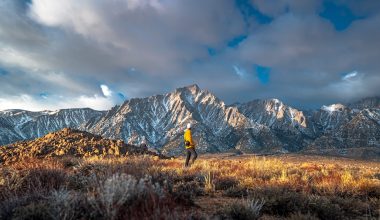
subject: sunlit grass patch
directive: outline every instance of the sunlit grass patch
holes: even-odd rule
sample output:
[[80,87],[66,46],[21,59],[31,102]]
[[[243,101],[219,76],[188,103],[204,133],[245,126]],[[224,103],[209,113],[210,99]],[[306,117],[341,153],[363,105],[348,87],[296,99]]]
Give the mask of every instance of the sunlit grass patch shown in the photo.
[[[338,219],[343,218],[355,219],[359,217],[380,218],[380,168],[377,163],[369,163],[341,160],[322,160],[317,159],[300,162],[294,159],[256,156],[228,158],[222,159],[218,156],[204,158],[200,157],[190,168],[184,168],[184,158],[161,159],[155,156],[143,155],[129,155],[124,157],[109,157],[65,158],[50,160],[36,160],[20,161],[8,166],[0,167],[0,219],[7,219],[19,216],[48,216],[52,213],[62,212],[75,218],[96,218],[121,219],[140,209],[145,211],[140,215],[131,216],[135,219],[152,215],[158,219],[167,218],[182,219],[186,217],[180,213],[186,213],[196,218],[205,218],[207,207],[198,207],[196,202],[207,197],[218,199],[227,198],[239,201],[230,212],[221,212],[221,215],[234,215],[263,217],[274,216],[294,219],[298,217],[303,218]],[[254,201],[266,201],[259,210],[251,213],[251,209],[246,201]],[[145,191],[139,194],[140,184]],[[219,214],[215,212],[208,217]],[[233,204],[225,204],[226,208]],[[74,206],[73,212],[68,210]]]

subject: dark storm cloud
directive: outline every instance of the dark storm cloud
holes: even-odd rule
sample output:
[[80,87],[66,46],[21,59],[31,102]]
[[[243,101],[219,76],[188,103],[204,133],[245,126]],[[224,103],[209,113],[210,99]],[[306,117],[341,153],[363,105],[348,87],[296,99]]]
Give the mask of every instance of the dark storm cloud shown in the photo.
[[[0,109],[19,107],[33,109],[88,106],[100,109],[106,109],[126,98],[146,96],[170,91],[178,87],[195,83],[213,92],[229,103],[257,98],[268,98],[275,97],[304,108],[315,107],[331,102],[346,101],[380,94],[378,86],[380,66],[378,60],[380,48],[379,42],[380,4],[375,1],[337,1],[243,0],[196,0],[190,1],[168,0],[117,0],[113,1],[83,0],[52,1],[48,0],[20,1],[5,0],[0,3]],[[352,17],[336,17],[333,12],[339,9]],[[265,69],[265,73],[260,72],[259,66]],[[344,27],[340,31],[335,27]]]
[[[235,51],[245,62],[253,62],[270,67],[274,70],[272,76],[272,83],[270,90],[263,91],[270,96],[276,96],[276,94],[287,94],[286,100],[307,100],[311,104],[317,100],[317,104],[342,100],[347,101],[351,99],[380,94],[380,89],[374,82],[379,83],[379,65],[376,61],[380,45],[377,39],[380,35],[380,31],[374,27],[380,24],[379,16],[353,22],[350,28],[343,33],[336,31],[328,21],[320,19],[317,15],[311,15],[307,17],[301,17],[291,14],[286,14],[279,17],[272,23],[253,34],[241,45],[241,50]],[[349,82],[342,80],[342,75],[353,71],[358,71],[358,77],[353,79]]]

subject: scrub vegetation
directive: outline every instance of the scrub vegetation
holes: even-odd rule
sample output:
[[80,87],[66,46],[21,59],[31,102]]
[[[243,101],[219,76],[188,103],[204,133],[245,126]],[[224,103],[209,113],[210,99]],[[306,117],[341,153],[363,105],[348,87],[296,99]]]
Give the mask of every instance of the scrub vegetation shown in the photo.
[[0,166],[0,219],[380,219],[380,163],[338,158],[298,155],[268,156],[253,156],[247,155],[235,156],[224,154],[220,155],[203,155],[189,168],[183,168],[184,158],[162,159],[156,156],[142,155],[134,155],[107,157],[91,157],[85,158],[69,157],[41,159],[27,159],[6,165]]

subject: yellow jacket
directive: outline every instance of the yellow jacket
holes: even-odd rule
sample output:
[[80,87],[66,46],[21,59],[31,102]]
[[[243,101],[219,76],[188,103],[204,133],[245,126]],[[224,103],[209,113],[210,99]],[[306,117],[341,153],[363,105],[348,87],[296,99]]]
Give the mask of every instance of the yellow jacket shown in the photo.
[[195,147],[195,145],[192,139],[191,129],[186,129],[184,133],[184,142],[188,141],[189,143],[190,141],[190,146],[186,146],[185,144],[186,149],[189,149]]

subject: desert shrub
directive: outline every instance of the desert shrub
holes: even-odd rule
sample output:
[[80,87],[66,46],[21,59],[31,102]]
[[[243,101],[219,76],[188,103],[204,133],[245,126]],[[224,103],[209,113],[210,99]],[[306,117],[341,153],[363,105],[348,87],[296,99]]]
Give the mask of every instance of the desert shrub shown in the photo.
[[59,189],[61,190],[56,190],[52,191],[48,198],[49,210],[51,215],[53,219],[61,220],[74,219],[82,219],[80,218],[91,219],[93,213],[90,207],[85,199],[85,196],[74,191],[70,191],[63,189]]
[[20,206],[15,208],[14,213],[12,219],[17,220],[27,220],[25,219],[32,220],[48,220],[53,219],[49,209],[49,205],[45,202],[35,202],[37,203],[32,203],[25,206]]
[[75,173],[71,175],[69,175],[66,177],[67,181],[66,185],[67,189],[72,190],[87,192],[88,190],[92,190],[94,189],[98,186],[97,183],[99,181],[99,177],[96,176],[96,173],[86,176],[85,176],[80,173]]
[[292,213],[297,212],[304,210],[305,210],[305,201],[306,201],[304,196],[298,193],[292,192],[284,191],[281,193],[273,193],[269,195],[270,194],[263,194],[264,198],[265,198],[266,202],[263,208],[263,212],[266,213],[274,215],[287,216]]
[[347,218],[348,217],[354,218],[357,216],[363,216],[370,215],[370,213],[373,213],[375,209],[373,209],[370,205],[368,201],[353,197],[351,198],[344,198],[336,196],[331,196],[333,197],[328,197],[331,202],[331,203],[339,205],[339,206],[341,210]]
[[287,186],[282,186],[268,186],[264,188],[253,188],[249,190],[249,196],[257,198],[262,198],[266,201],[261,212],[272,215],[288,216],[292,213],[301,212],[307,210],[307,203],[308,199],[307,196],[301,193],[293,191],[292,189]]
[[196,174],[183,173],[175,176],[173,176],[173,181],[175,182],[179,182],[186,181],[184,182],[197,181],[201,181],[203,180],[203,176],[196,175]]
[[132,176],[124,174],[115,174],[104,181],[101,181],[95,191],[89,195],[88,200],[92,207],[105,219],[115,219],[127,217],[132,218],[140,218],[143,216],[149,216],[156,210],[168,209],[169,205],[174,202],[170,196],[166,194],[165,190],[158,184],[153,184],[148,176],[139,180]]
[[305,213],[298,212],[297,213],[293,213],[287,218],[285,219],[292,220],[317,220],[320,219],[315,216],[309,213],[303,214]]
[[230,188],[235,187],[239,184],[239,182],[236,178],[230,177],[218,177],[220,178],[216,178],[215,183],[215,189],[218,190],[226,190]]
[[367,215],[368,214],[371,218],[372,216],[379,219],[380,217],[380,198],[370,198],[368,202],[369,208]]
[[260,213],[263,206],[265,202],[263,200],[247,199],[239,203],[235,203],[226,209],[227,214],[233,219],[250,220],[258,219],[260,217],[261,213]]
[[71,168],[79,165],[81,160],[79,158],[71,157],[64,157],[59,160],[63,167],[64,168]]
[[380,198],[380,186],[378,185],[369,185],[368,187],[367,185],[365,189],[362,189],[366,192],[365,193],[364,197],[368,198],[366,197]]
[[66,176],[65,171],[58,169],[52,169],[36,168],[36,169],[16,171],[9,171],[6,175],[2,177],[2,183],[1,187],[2,189],[0,194],[3,198],[5,191],[9,194],[26,194],[31,193],[37,191],[42,191],[47,192],[53,189],[58,189],[65,184]]
[[22,177],[19,171],[11,169],[5,169],[5,168],[0,170],[0,201],[4,200],[8,198],[13,195],[15,191],[21,187]]
[[223,191],[223,195],[230,197],[245,197],[247,196],[249,191],[247,191],[249,190],[243,187],[238,185],[238,186],[228,188],[227,190]]
[[5,220],[14,218],[14,211],[19,207],[24,207],[32,203],[43,201],[44,197],[40,192],[36,191],[30,193],[23,196],[19,196],[15,195],[10,196],[5,199],[0,201],[0,219]]
[[309,214],[317,217],[321,219],[341,219],[345,217],[355,218],[359,216],[363,216],[370,212],[374,213],[376,209],[371,207],[366,202],[354,197],[350,198],[346,197],[345,198],[337,196],[329,196],[309,195],[293,191],[287,188],[275,187],[269,187],[271,188],[257,189],[252,189],[249,195],[263,198],[266,202],[262,210],[263,213],[287,217],[295,213]]
[[[155,170],[149,169],[148,172],[148,174],[151,178],[152,182],[157,183],[158,183],[162,186],[164,186],[170,189],[171,190],[175,182],[174,179],[180,179],[177,174],[173,171],[167,171]],[[181,182],[180,180],[179,182]]]
[[204,180],[205,186],[204,188],[206,192],[211,193],[215,191],[215,185],[214,180],[215,182],[214,178],[215,179],[214,175],[210,170],[208,173],[204,174]]
[[187,182],[183,181],[184,182],[177,182],[173,187],[172,191],[176,201],[182,204],[189,205],[193,205],[195,201],[193,201],[196,196],[200,196],[205,194],[204,190],[200,183],[196,181],[191,181]]
[[94,173],[98,175],[96,176],[105,176],[109,171],[109,166],[96,162],[82,162],[84,163],[79,163],[76,167],[77,172],[85,176],[88,176],[94,174]]
[[135,193],[140,193],[135,190],[137,184],[137,180],[131,176],[124,175],[124,174],[120,175],[116,174],[110,178],[100,184],[95,193],[92,197],[89,197],[90,204],[95,208],[100,211],[101,214],[106,218],[111,219],[115,219],[121,210],[124,204],[133,197]]
[[310,196],[308,203],[307,211],[308,210],[309,210],[316,215],[321,219],[332,219],[330,220],[339,219],[343,219],[344,215],[344,212],[343,212],[338,204],[332,202],[329,198],[325,197],[315,196]]
[[331,199],[323,196],[309,196],[301,193],[295,192],[285,188],[267,188],[265,189],[257,190],[253,191],[253,195],[260,196],[265,199],[266,202],[262,210],[263,213],[274,215],[285,216],[289,216],[293,213],[297,213],[299,212],[305,214],[309,213],[318,217],[322,219],[341,219],[344,213],[338,204],[331,201]]
[[39,190],[47,192],[54,189],[58,189],[65,184],[66,178],[66,174],[63,170],[51,169],[33,169],[26,171],[26,172],[21,179],[20,186],[19,184],[19,188],[15,189],[24,192],[31,192],[37,190]]

